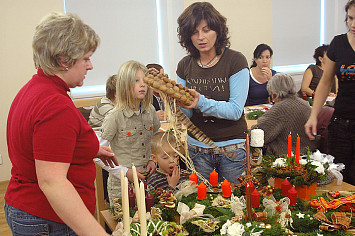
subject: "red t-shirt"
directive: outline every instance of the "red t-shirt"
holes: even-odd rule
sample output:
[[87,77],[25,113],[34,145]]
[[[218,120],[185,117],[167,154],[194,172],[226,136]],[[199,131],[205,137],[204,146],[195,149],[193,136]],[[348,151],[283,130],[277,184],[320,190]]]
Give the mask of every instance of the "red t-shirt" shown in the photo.
[[5,196],[5,201],[12,206],[34,215],[57,222],[62,222],[50,205],[44,194],[39,188],[35,168],[35,159],[56,162],[70,163],[67,175],[68,180],[72,183],[92,215],[95,210],[95,190],[94,183],[96,172],[93,160],[99,150],[99,144],[95,134],[68,95],[69,88],[63,80],[56,76],[46,76],[40,68],[29,82],[19,91],[12,104],[9,113],[7,127],[7,140],[9,156],[12,163],[11,178]]

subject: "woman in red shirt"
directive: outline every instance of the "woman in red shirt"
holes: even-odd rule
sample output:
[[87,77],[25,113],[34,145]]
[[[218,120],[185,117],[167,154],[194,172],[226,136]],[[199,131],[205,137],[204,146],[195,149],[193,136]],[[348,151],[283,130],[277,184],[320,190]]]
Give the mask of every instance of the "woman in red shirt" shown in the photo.
[[5,197],[5,215],[8,223],[14,235],[108,235],[92,215],[95,210],[95,192],[94,181],[96,172],[93,157],[101,157],[105,163],[118,164],[116,158],[110,149],[105,147],[100,147],[94,132],[75,106],[67,93],[72,88],[82,85],[87,72],[93,68],[90,58],[99,44],[99,38],[92,28],[81,21],[77,16],[70,14],[52,13],[43,19],[36,28],[32,46],[35,65],[38,71],[32,78],[19,92],[12,103],[9,113],[7,127],[7,141],[10,159],[12,163],[11,177]]

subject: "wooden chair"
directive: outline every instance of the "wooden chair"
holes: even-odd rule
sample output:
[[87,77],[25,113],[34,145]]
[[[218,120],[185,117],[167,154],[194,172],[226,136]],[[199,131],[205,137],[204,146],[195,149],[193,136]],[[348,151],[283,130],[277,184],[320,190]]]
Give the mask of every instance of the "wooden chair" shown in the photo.
[[98,165],[95,162],[96,168],[96,174],[95,185],[96,205],[96,211],[95,215],[97,220],[104,229],[105,227],[105,222],[100,213],[102,211],[107,209],[105,202],[104,195],[103,179],[102,174],[102,168]]

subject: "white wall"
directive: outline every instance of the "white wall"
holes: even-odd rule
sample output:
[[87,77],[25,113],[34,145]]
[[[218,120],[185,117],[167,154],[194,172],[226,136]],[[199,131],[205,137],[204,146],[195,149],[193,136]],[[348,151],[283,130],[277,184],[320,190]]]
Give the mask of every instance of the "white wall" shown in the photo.
[[1,80],[0,93],[1,108],[0,117],[0,153],[3,159],[3,163],[0,167],[0,181],[8,180],[10,177],[11,164],[8,155],[6,140],[6,123],[9,109],[13,99],[19,90],[32,76],[36,72],[32,57],[32,39],[35,27],[43,16],[53,11],[63,11],[63,4],[61,0],[0,0],[0,14],[1,18],[0,23],[0,82]]

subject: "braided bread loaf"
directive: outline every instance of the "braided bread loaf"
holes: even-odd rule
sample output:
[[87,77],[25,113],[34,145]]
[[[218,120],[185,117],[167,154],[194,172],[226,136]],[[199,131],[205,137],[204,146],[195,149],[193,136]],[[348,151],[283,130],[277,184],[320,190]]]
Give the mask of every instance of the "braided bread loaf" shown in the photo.
[[164,93],[165,94],[169,97],[176,99],[176,100],[181,102],[186,105],[191,105],[192,102],[194,97],[194,91],[190,91],[188,88],[176,83],[176,81],[169,79],[167,74],[162,74],[158,72],[155,68],[150,68],[147,73],[147,75],[144,79],[144,82],[148,84],[152,88],[160,93]]

